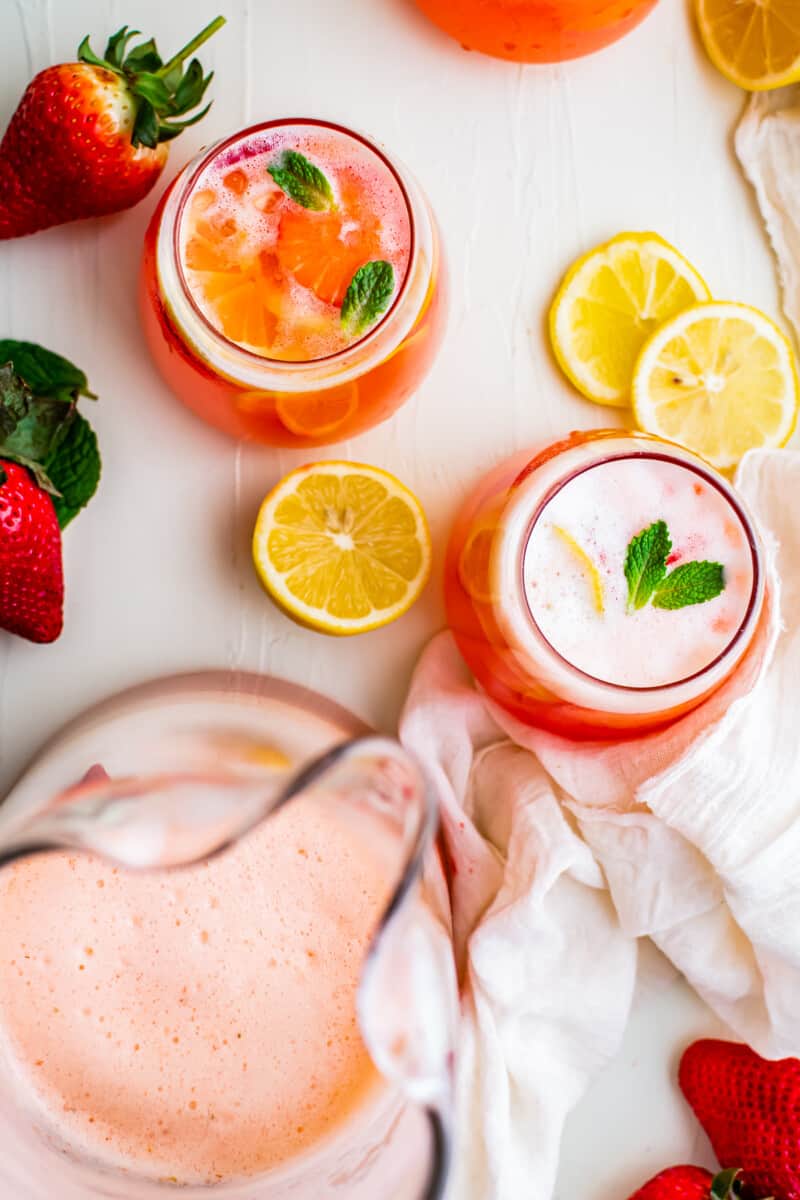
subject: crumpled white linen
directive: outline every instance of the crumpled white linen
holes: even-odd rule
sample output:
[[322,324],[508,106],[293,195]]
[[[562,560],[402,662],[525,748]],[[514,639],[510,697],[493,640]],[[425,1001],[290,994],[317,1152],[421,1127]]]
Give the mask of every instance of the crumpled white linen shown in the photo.
[[739,670],[706,704],[665,731],[625,742],[580,744],[517,724],[476,689],[447,632],[434,639],[419,662],[401,722],[401,740],[424,762],[441,799],[455,946],[462,977],[464,1018],[457,1077],[459,1142],[451,1200],[545,1200],[553,1188],[563,1121],[595,1073],[617,1050],[627,1022],[636,975],[637,939],[649,936],[732,1029],[765,1056],[800,1054],[800,455],[784,450],[748,454],[736,481],[763,529],[770,530],[770,615]]
[[745,174],[753,186],[777,263],[785,313],[800,340],[800,178],[800,84],[768,92],[754,93],[748,102],[735,135],[736,152]]

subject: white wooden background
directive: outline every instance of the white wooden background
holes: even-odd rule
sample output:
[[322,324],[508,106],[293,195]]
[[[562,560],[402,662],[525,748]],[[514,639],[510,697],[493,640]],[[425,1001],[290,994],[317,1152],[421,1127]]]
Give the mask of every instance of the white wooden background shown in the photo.
[[[630,38],[595,57],[552,68],[519,67],[466,53],[430,27],[406,0],[0,0],[0,125],[9,116],[29,77],[48,63],[71,58],[85,32],[100,51],[108,34],[126,22],[157,36],[162,51],[172,53],[222,7],[229,23],[201,55],[217,71],[211,115],[173,144],[168,177],[203,143],[261,118],[317,114],[365,129],[405,160],[422,181],[443,226],[453,294],[449,332],[435,368],[418,395],[388,424],[327,453],[388,467],[419,493],[431,520],[439,567],[447,529],[460,499],[478,474],[526,443],[614,419],[575,396],[551,363],[544,334],[545,308],[562,271],[579,252],[625,228],[654,229],[676,243],[703,272],[716,295],[750,302],[778,315],[774,275],[753,203],[736,169],[729,138],[743,98],[708,65],[695,38],[685,0],[665,0]],[[101,399],[92,416],[103,446],[104,475],[99,496],[65,534],[66,629],[56,645],[38,648],[0,634],[0,792],[59,723],[109,692],[159,673],[223,665],[277,673],[325,691],[380,726],[392,728],[417,654],[442,621],[439,571],[418,606],[396,625],[355,640],[330,640],[302,631],[281,616],[261,593],[250,564],[249,537],[259,501],[280,475],[310,455],[236,446],[205,427],[172,400],[147,358],[136,319],[135,286],[142,235],[156,200],[156,194],[129,214],[0,245],[0,334],[39,341],[82,364]],[[681,986],[666,982],[640,1006],[623,1055],[574,1115],[565,1142],[560,1192],[622,1197],[649,1171],[704,1151],[668,1080],[676,1048],[711,1020]]]

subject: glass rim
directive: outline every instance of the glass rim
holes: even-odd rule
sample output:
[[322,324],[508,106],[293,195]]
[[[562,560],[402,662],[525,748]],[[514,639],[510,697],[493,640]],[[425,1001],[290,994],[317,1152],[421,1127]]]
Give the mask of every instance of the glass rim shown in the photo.
[[[675,690],[697,681],[721,665],[742,639],[752,623],[756,609],[760,610],[763,602],[764,574],[759,539],[752,520],[731,486],[710,467],[663,452],[647,449],[610,454],[597,461],[576,467],[550,487],[535,509],[522,539],[518,565],[519,573],[518,581],[526,612],[531,624],[549,652],[573,674],[586,681],[620,693],[644,696],[654,696]],[[686,676],[665,683],[641,686],[617,683],[592,674],[573,663],[558,650],[544,633],[534,614],[525,585],[524,568],[526,551],[536,525],[543,516],[547,505],[574,479],[606,463],[632,459],[652,459],[672,464],[691,471],[713,487],[731,507],[745,532],[752,562],[753,580],[748,603],[739,626],[720,653],[698,670]]]
[[[411,197],[400,173],[388,156],[371,138],[339,123],[319,118],[296,117],[274,119],[253,124],[214,143],[197,161],[191,172],[182,184],[172,230],[171,244],[177,278],[185,299],[206,332],[226,351],[241,355],[246,362],[255,365],[261,363],[273,369],[296,373],[313,366],[335,363],[355,351],[367,347],[386,326],[407,293],[412,276],[417,244],[416,222]],[[217,156],[236,143],[263,132],[288,126],[306,126],[328,130],[359,142],[386,167],[399,190],[408,218],[410,232],[408,261],[404,276],[389,307],[376,324],[357,340],[330,354],[303,360],[284,360],[257,353],[228,338],[211,322],[195,299],[186,276],[181,249],[181,235],[186,208],[202,173]]]

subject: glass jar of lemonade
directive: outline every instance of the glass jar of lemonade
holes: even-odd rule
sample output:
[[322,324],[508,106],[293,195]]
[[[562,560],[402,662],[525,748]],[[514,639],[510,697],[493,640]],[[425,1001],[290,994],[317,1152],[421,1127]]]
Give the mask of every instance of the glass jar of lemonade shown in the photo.
[[238,133],[212,146],[186,167],[161,201],[146,235],[140,300],[145,334],[155,362],[172,391],[204,420],[232,435],[279,446],[302,447],[341,441],[386,419],[416,391],[433,362],[445,328],[446,302],[439,236],[430,207],[413,177],[367,138],[337,125],[308,118],[267,122]]
[[750,646],[764,610],[765,579],[763,553],[752,518],[728,481],[688,450],[656,438],[623,431],[577,432],[537,453],[526,452],[499,467],[485,479],[457,517],[445,564],[447,617],[465,660],[488,695],[521,721],[579,738],[642,732],[664,725],[699,705],[732,674]]
[[168,679],[134,689],[86,713],[52,741],[11,791],[0,812],[0,1195],[9,1200],[156,1200],[179,1194],[187,1200],[373,1200],[441,1200],[448,1172],[457,991],[452,953],[441,904],[446,887],[436,847],[437,807],[416,766],[396,742],[370,735],[357,719],[318,695],[266,677],[219,672]]
[[619,39],[641,22],[655,5],[656,0],[458,0],[416,0],[420,9],[432,20],[469,50],[475,50],[504,59],[525,62],[553,62],[576,58],[594,52]]

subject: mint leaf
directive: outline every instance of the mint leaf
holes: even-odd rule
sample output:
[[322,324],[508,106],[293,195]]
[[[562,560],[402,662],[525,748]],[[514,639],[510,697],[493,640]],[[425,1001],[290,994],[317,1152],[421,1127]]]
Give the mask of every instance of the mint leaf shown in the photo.
[[666,562],[672,546],[667,524],[660,519],[642,531],[632,539],[627,548],[624,570],[628,586],[628,610],[638,610],[645,606],[656,588],[666,573]]
[[346,331],[352,335],[360,334],[366,331],[388,307],[394,288],[394,269],[388,261],[374,260],[365,264],[355,272],[343,300],[341,308],[341,322]]
[[657,584],[653,598],[653,606],[662,609],[673,610],[706,602],[716,597],[725,589],[724,567],[719,563],[707,561],[692,561],[678,567]]
[[60,527],[64,528],[90,500],[97,489],[101,472],[101,462],[96,435],[89,424],[81,414],[77,414],[67,434],[45,466],[53,483],[61,494],[53,501]]
[[315,211],[327,211],[335,208],[335,201],[331,185],[322,171],[299,152],[291,150],[285,150],[280,157],[268,165],[267,170],[275,182],[290,198],[303,207]]
[[55,450],[64,437],[75,415],[75,402],[70,400],[36,396],[15,371],[11,363],[0,366],[0,456],[13,459],[33,472],[40,486],[52,492],[54,487],[43,468],[44,462]]
[[77,399],[80,395],[96,400],[96,395],[90,391],[86,374],[65,358],[33,343],[0,338],[0,363],[12,362],[15,371],[36,395],[58,396],[63,399]]

